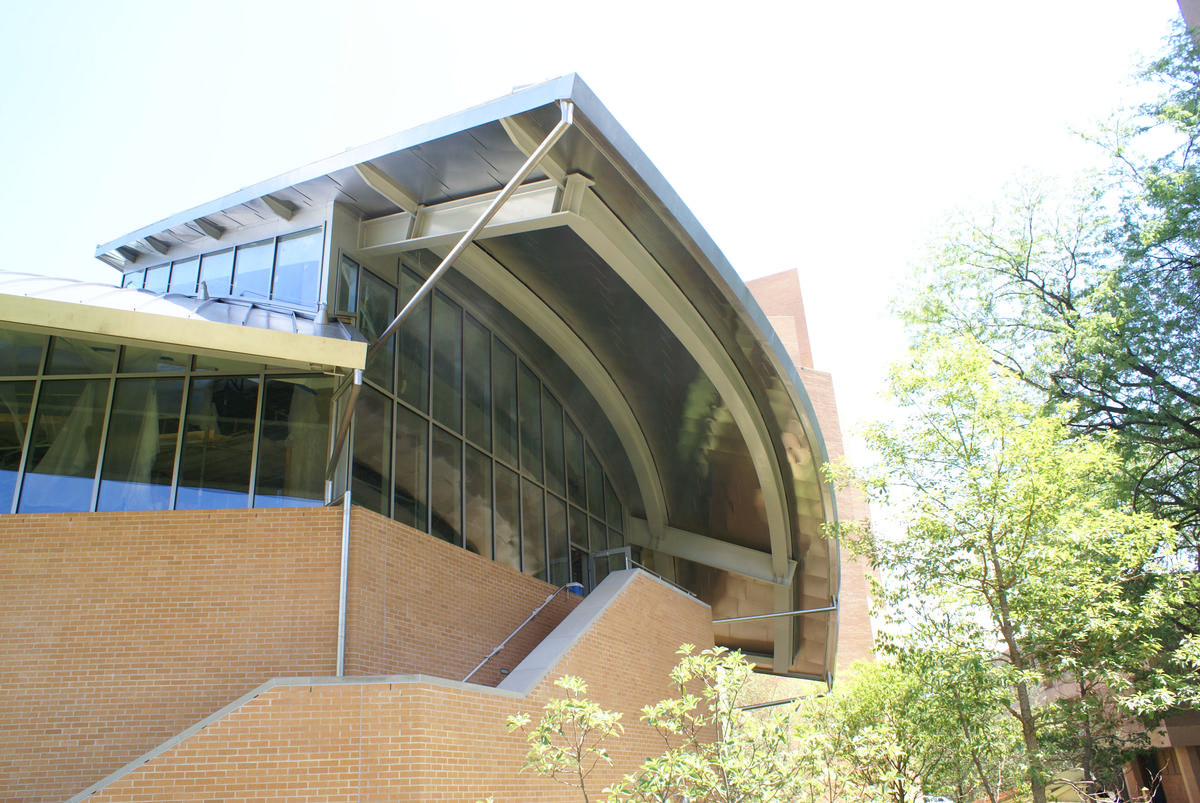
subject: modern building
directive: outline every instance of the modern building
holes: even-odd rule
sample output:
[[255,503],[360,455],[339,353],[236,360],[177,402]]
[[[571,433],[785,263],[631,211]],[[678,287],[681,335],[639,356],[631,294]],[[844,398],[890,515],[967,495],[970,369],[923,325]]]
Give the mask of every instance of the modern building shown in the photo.
[[[822,529],[839,505],[817,468],[841,447],[828,375],[812,370],[795,274],[760,280],[761,305],[657,171],[577,76],[566,76],[277,177],[140,229],[99,248],[96,256],[121,272],[118,287],[15,274],[0,276],[0,624],[8,648],[0,664],[0,796],[7,800],[379,800],[570,799],[562,787],[517,774],[522,746],[503,736],[504,715],[543,704],[564,672],[591,679],[597,700],[630,713],[661,695],[679,643],[740,647],[763,672],[831,683],[841,652],[868,653],[863,567],[844,562]],[[654,750],[652,736],[633,725],[616,763],[626,770]]]

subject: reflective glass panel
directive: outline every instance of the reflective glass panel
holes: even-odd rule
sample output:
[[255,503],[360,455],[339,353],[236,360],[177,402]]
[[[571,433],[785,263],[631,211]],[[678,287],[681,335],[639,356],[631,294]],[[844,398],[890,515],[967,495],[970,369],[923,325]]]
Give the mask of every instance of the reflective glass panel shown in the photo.
[[271,297],[276,300],[299,305],[315,306],[318,302],[323,243],[323,230],[319,228],[280,237],[277,244],[274,272],[274,280]]
[[488,456],[467,445],[464,477],[465,487],[464,529],[466,546],[469,551],[489,559],[493,558],[492,545],[492,484],[491,480],[492,462]]
[[157,293],[164,293],[168,290],[171,268],[169,262],[168,264],[150,268],[145,271],[145,282],[142,288]]
[[195,371],[241,372],[257,372],[263,368],[262,364],[246,362],[226,358],[202,355],[197,355],[195,363]]
[[89,510],[109,385],[109,380],[43,381],[33,424],[30,448],[18,512],[68,512]]
[[427,456],[429,424],[425,419],[402,406],[396,405],[394,505],[393,518],[423,531],[427,530]]
[[286,507],[324,504],[324,477],[329,441],[329,411],[334,385],[334,378],[322,376],[268,379],[265,386],[254,503],[254,507]]
[[56,337],[51,340],[51,350],[46,369],[46,374],[106,374],[111,372],[115,359],[117,350],[117,346],[70,338]]
[[467,439],[485,449],[491,449],[491,333],[468,314],[465,318],[464,339],[464,364],[465,434]]
[[544,525],[543,491],[541,487],[523,478],[521,482],[522,496],[521,502],[522,518],[522,535],[523,553],[522,572],[546,580],[546,549]]
[[121,287],[141,288],[145,278],[144,270],[123,274]]
[[6,514],[12,511],[12,504],[28,422],[29,412],[35,385],[34,381],[0,382],[0,514]]
[[541,425],[541,411],[540,384],[535,374],[522,361],[519,365],[518,379],[520,447],[521,469],[524,474],[540,481],[542,477]]
[[585,512],[572,505],[569,508],[569,537],[570,543],[579,548],[586,550],[589,548],[588,519]]
[[562,500],[552,494],[546,494],[546,530],[549,553],[550,575],[550,582],[559,587],[568,582],[570,573],[568,539],[567,508]]
[[604,481],[604,488],[606,521],[609,527],[619,530],[623,529],[622,510],[614,489],[609,479],[606,475]]
[[542,416],[545,466],[545,482],[548,489],[556,494],[565,495],[565,472],[563,442],[563,410],[561,405],[548,391],[544,391]]
[[243,297],[252,300],[264,300],[269,299],[272,273],[272,265],[274,254],[274,243],[270,239],[257,243],[241,246],[236,249],[232,295],[236,297]]
[[589,513],[603,518],[604,512],[603,486],[604,482],[603,473],[596,456],[589,445],[586,449],[586,476]]
[[233,248],[221,251],[203,255],[201,261],[199,280],[204,286],[209,296],[216,297],[230,296],[232,289],[234,254]]
[[[392,286],[368,271],[360,271],[359,292],[359,328],[368,342],[375,342],[394,318],[396,313],[396,293]],[[390,391],[392,378],[395,341],[393,337],[373,357],[366,367],[364,375],[373,382]]]
[[42,353],[47,341],[47,336],[11,331],[0,332],[0,376],[34,376],[40,371]]
[[513,352],[497,340],[494,344],[493,357],[494,448],[496,457],[512,466],[517,466],[517,401],[516,358]]
[[170,495],[184,380],[176,379],[117,379],[106,441],[97,509],[103,511],[138,510],[164,510],[170,508]]
[[245,508],[248,502],[255,419],[259,401],[259,383],[257,377],[229,377],[197,378],[191,380],[180,465],[176,507],[181,509]]
[[440,293],[434,293],[432,327],[433,339],[432,404],[432,417],[456,433],[462,430],[462,351],[463,341],[461,308]]
[[[430,327],[430,299],[427,295],[407,316],[396,337],[399,350],[398,376],[397,383],[399,397],[414,408],[423,412],[428,411]],[[401,304],[407,304],[421,286],[422,279],[406,267],[401,273]]]
[[495,493],[494,526],[495,560],[516,570],[520,571],[520,494],[519,481],[516,473],[499,464],[495,464]]
[[462,492],[462,441],[436,426],[433,429],[431,498],[431,534],[451,543],[460,544]]
[[194,257],[173,263],[169,288],[170,292],[191,295],[196,294],[199,273],[200,261],[199,257]]
[[354,414],[351,500],[353,504],[357,504],[384,515],[389,515],[389,505],[388,490],[391,486],[391,444],[387,436],[391,429],[391,413],[394,405],[381,394],[369,387],[361,387]]
[[340,260],[335,280],[334,313],[352,313],[356,311],[358,293],[357,288],[359,264],[343,254]]
[[186,371],[190,357],[186,354],[157,349],[151,349],[133,346],[124,346],[119,370],[124,373],[153,373]]
[[565,423],[564,442],[566,480],[568,497],[571,503],[586,508],[587,498],[585,479],[584,441],[579,430],[571,419],[567,418]]

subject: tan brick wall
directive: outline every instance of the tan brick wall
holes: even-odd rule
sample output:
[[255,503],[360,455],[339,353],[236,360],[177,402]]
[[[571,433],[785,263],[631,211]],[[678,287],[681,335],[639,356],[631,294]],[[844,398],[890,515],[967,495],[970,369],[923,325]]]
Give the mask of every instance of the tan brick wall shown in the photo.
[[576,791],[520,770],[525,750],[523,738],[503,732],[506,716],[522,709],[536,715],[554,689],[551,682],[564,672],[593,679],[593,697],[603,705],[625,712],[626,734],[612,744],[615,767],[593,777],[596,790],[662,749],[658,737],[637,722],[636,709],[673,692],[665,679],[676,659],[671,646],[688,641],[711,645],[711,619],[706,607],[642,574],[613,604],[526,700],[462,688],[449,688],[427,683],[382,683],[278,687],[264,694],[111,785],[89,800],[107,803],[191,801],[473,801],[492,794],[499,801],[578,801]]

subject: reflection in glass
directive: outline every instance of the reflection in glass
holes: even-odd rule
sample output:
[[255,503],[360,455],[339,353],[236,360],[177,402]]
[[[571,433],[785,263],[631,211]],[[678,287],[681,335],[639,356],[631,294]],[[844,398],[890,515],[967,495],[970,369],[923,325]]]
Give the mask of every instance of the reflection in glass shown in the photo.
[[358,275],[359,267],[358,263],[342,254],[335,279],[334,308],[334,313],[353,313],[357,310],[358,282]]
[[493,558],[492,543],[492,486],[491,479],[492,461],[488,456],[467,445],[464,477],[465,487],[464,532],[467,549],[488,559]]
[[571,419],[567,418],[565,423],[564,442],[567,488],[569,501],[573,504],[586,508],[587,498],[585,479],[584,442],[579,430]]
[[568,582],[570,572],[569,557],[567,515],[565,502],[552,494],[546,494],[546,530],[549,553],[550,581],[553,585],[560,586]]
[[494,345],[493,357],[495,456],[511,466],[517,466],[517,413],[516,358],[513,352],[497,340]]
[[163,265],[147,269],[145,272],[145,281],[143,288],[146,290],[157,293],[166,293],[168,288],[171,268],[170,263]]
[[589,446],[586,450],[586,476],[588,503],[588,509],[591,514],[603,518],[604,512],[603,483],[603,474],[597,457]]
[[122,379],[117,381],[106,441],[97,509],[103,511],[140,510],[164,510],[170,508],[170,491],[182,399],[183,379]]
[[30,448],[18,512],[75,512],[90,510],[93,485],[109,382],[105,380],[43,381],[33,424]]
[[111,345],[71,338],[56,337],[51,340],[51,350],[46,369],[46,374],[107,374],[111,372],[118,347]]
[[[12,511],[12,503],[28,424],[29,412],[35,385],[34,381],[0,382],[0,514],[6,514]],[[0,343],[0,350],[7,344]]]
[[285,507],[323,504],[324,499],[324,474],[329,438],[329,407],[334,385],[333,377],[268,378],[265,385],[254,502],[254,507]]
[[462,350],[463,340],[461,308],[440,293],[434,293],[432,330],[433,338],[432,404],[432,418],[455,432],[462,432]]
[[199,273],[200,261],[199,257],[191,257],[191,258],[179,261],[173,264],[171,272],[169,288],[169,292],[190,295],[196,294]]
[[199,280],[209,296],[216,297],[230,296],[232,289],[234,254],[233,248],[221,251],[203,255],[201,262]]
[[243,297],[252,300],[265,300],[269,298],[271,284],[274,244],[270,239],[255,243],[236,248],[232,296]]
[[464,335],[464,360],[465,434],[467,439],[484,449],[491,449],[491,336],[489,331],[469,315],[465,315]]
[[450,543],[460,544],[461,499],[462,489],[461,455],[462,445],[461,441],[438,427],[433,427],[431,503],[431,534]]
[[604,481],[604,489],[606,520],[609,527],[619,530],[623,529],[622,510],[616,494],[609,477],[605,476]]
[[543,414],[542,418],[544,442],[545,468],[545,480],[547,488],[555,494],[565,495],[565,473],[563,443],[563,409],[557,400],[543,388]]
[[427,530],[427,459],[428,421],[400,405],[396,405],[394,507],[393,518],[421,530]]
[[31,376],[37,374],[40,368],[42,353],[47,341],[47,336],[13,331],[0,332],[0,376]]
[[152,349],[125,345],[120,364],[120,371],[126,373],[150,373],[183,371],[187,369],[190,356],[186,354],[159,349]]
[[521,361],[518,376],[520,447],[521,451],[521,472],[540,482],[542,474],[540,383],[536,375]]
[[544,522],[543,489],[526,479],[522,478],[521,485],[522,539],[523,551],[522,572],[546,580],[546,550]]
[[263,368],[263,365],[225,358],[203,355],[197,355],[195,361],[195,371],[204,371],[237,372],[244,373],[249,372],[256,373]]
[[[428,410],[430,323],[430,299],[427,294],[409,313],[396,336],[399,352],[397,395],[412,407],[423,412]],[[405,267],[401,275],[401,304],[407,304],[421,286],[422,279]]]
[[569,508],[569,538],[572,545],[584,550],[589,550],[588,520],[586,513],[572,504]]
[[[368,342],[374,343],[394,318],[396,313],[396,294],[394,288],[368,271],[361,271],[359,283],[358,321],[360,330]],[[385,389],[391,391],[395,338],[391,338],[372,358],[366,367],[364,376]]]
[[318,301],[323,241],[323,230],[319,228],[280,237],[277,244],[274,272],[274,283],[271,295],[272,299],[300,305],[314,306]]
[[374,389],[364,386],[360,392],[354,413],[352,479],[351,494],[352,502],[384,515],[389,515],[388,487],[390,489],[390,443],[386,435],[391,429],[391,413],[393,404]]
[[247,506],[255,421],[259,397],[259,384],[256,377],[236,377],[195,378],[191,381],[180,464],[176,509],[242,508]]
[[516,570],[520,571],[520,495],[518,477],[514,472],[497,463],[494,467],[495,475],[495,537],[495,560]]

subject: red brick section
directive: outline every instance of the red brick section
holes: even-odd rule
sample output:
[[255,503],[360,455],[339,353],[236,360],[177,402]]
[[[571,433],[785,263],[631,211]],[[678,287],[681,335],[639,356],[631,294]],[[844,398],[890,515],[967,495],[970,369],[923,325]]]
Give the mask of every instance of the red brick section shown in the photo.
[[[814,370],[803,306],[798,271],[790,270],[746,282],[747,286],[774,326],[797,368],[802,383],[813,405],[830,459],[835,460],[844,457],[844,446],[831,375],[827,372]],[[865,561],[852,558],[842,549],[837,672],[841,673],[855,660],[872,658],[873,639],[869,617],[870,606],[868,577],[870,570]],[[854,490],[840,488],[835,491],[839,518],[843,521],[867,520],[871,514],[861,494]]]
[[487,691],[425,683],[369,683],[274,688],[89,798],[97,803],[196,801],[473,801],[492,794],[499,801],[578,801],[577,791],[519,770],[526,749],[522,738],[504,733],[505,717],[521,709],[536,714],[556,688],[550,684],[562,673],[578,674],[592,681],[592,697],[605,706],[626,712],[627,734],[613,744],[616,769],[603,771],[593,778],[596,790],[663,748],[659,738],[636,720],[639,707],[673,692],[665,680],[676,659],[671,645],[698,640],[711,645],[711,620],[708,608],[643,574],[636,579],[526,700]]
[[[342,514],[341,508],[24,515],[0,516],[0,633],[5,639],[0,668],[0,801],[58,801],[73,795],[273,677],[333,676],[336,665]],[[357,508],[353,512],[348,671],[353,674],[416,672],[460,679],[553,591],[547,584]],[[578,601],[564,597],[514,643],[515,651],[492,660],[479,682],[494,682]]]

